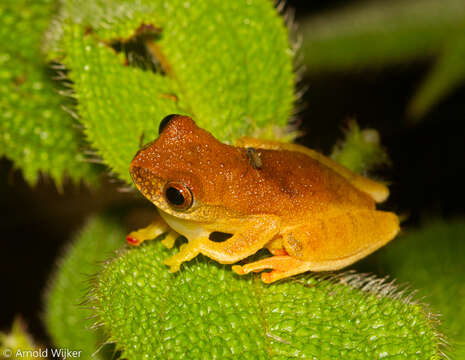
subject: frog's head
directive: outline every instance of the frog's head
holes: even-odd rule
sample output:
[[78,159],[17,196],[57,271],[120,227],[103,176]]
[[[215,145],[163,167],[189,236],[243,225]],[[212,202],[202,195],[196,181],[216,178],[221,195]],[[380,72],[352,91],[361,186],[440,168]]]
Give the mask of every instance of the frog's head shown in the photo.
[[198,127],[190,117],[178,115],[169,115],[161,121],[159,129],[159,137],[154,141],[138,151],[130,166],[130,174],[135,184],[142,194],[164,212],[179,218],[202,221],[209,221],[223,214],[219,213],[224,211],[221,200],[221,190],[218,186],[219,177],[224,179],[223,168],[234,167],[233,160],[237,155],[237,151],[234,147],[223,144],[217,140],[208,132]]

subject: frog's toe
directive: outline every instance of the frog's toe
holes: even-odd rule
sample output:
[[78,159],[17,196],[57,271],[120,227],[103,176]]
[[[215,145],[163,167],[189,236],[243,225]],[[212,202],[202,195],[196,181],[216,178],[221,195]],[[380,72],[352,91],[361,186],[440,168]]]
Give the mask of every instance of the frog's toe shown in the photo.
[[243,275],[247,274],[251,272],[259,272],[265,269],[260,267],[256,268],[254,265],[256,264],[254,263],[249,263],[251,264],[242,265],[244,266],[236,265],[232,266],[232,270],[237,274],[239,275]]
[[144,241],[132,233],[130,233],[130,234],[126,236],[126,241],[129,245],[133,246],[137,246],[141,244]]
[[[289,276],[282,272],[283,271],[274,270],[270,272],[263,272],[261,275],[261,280],[265,283],[271,283],[285,277]],[[247,266],[248,264],[244,266],[242,266],[236,265],[232,267],[232,270],[237,274],[242,275],[246,274],[250,272],[258,272],[264,270],[260,267],[258,268]]]
[[172,231],[169,231],[165,236],[163,240],[161,240],[161,242],[165,247],[169,249],[173,248],[173,247],[178,236],[178,234]]
[[311,266],[311,263],[294,258],[290,256],[273,256],[268,258],[267,258],[241,266],[233,266],[233,271],[241,275],[253,272],[258,272],[269,269],[272,269],[273,271],[260,274],[263,282],[269,283],[304,272],[310,270]]
[[164,260],[164,264],[170,266],[170,272],[175,272],[179,270],[180,266],[183,262],[189,261],[199,254],[199,247],[201,243],[202,239],[198,239],[198,240],[181,245],[179,253],[176,254]]
[[282,271],[276,270],[274,270],[270,272],[265,272],[261,274],[261,279],[263,282],[268,284],[276,281],[290,276],[293,275]]
[[242,275],[247,274],[251,272],[258,272],[262,271],[266,269],[273,269],[274,267],[274,263],[270,260],[276,257],[270,257],[272,258],[268,258],[250,263],[243,265],[244,266],[234,265],[231,269],[238,274]]
[[170,270],[168,270],[172,273],[179,271],[180,267],[180,266],[182,263],[183,262],[178,260],[178,255],[174,255],[174,256],[167,258],[163,261],[163,264],[169,266],[170,268]]
[[178,272],[180,269],[180,265],[172,265],[174,266],[170,266],[169,272],[172,273]]
[[246,274],[245,269],[244,271],[243,266],[238,265],[234,265],[233,264],[232,269],[235,273],[239,275],[243,275]]

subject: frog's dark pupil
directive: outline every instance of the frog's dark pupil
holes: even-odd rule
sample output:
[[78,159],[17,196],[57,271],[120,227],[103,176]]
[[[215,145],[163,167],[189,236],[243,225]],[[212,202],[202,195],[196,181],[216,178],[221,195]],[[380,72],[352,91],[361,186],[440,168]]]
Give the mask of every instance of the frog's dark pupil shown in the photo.
[[174,117],[179,116],[178,114],[171,114],[162,119],[162,120],[159,125],[159,134],[161,134],[164,129],[168,124]]
[[171,204],[179,206],[184,204],[185,200],[183,195],[180,190],[177,189],[173,187],[168,187],[166,190],[166,197]]

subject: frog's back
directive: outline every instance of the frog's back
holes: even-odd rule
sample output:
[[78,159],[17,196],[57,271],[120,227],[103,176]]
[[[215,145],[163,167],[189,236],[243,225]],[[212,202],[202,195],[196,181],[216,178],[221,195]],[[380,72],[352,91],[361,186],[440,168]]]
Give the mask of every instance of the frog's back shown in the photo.
[[[352,186],[345,178],[316,160],[302,153],[284,150],[271,150],[255,149],[253,158],[247,154],[247,148],[237,148],[239,160],[229,169],[230,173],[226,177],[230,180],[223,184],[228,188],[219,189],[216,193],[221,193],[221,203],[225,204],[241,213],[252,214],[268,213],[278,215],[282,217],[299,218],[326,211],[330,208],[338,207],[375,208],[375,203],[371,197]],[[254,162],[254,157],[260,160],[258,166]]]
[[163,184],[169,181],[180,182],[191,190],[194,200],[194,207],[208,209],[209,214],[216,214],[215,209],[223,213],[226,211],[232,215],[274,214],[284,219],[299,219],[326,211],[332,208],[348,208],[352,207],[374,209],[375,205],[372,198],[352,185],[341,175],[310,156],[298,151],[257,149],[231,146],[220,142],[206,131],[196,126],[191,118],[184,116],[176,116],[165,126],[158,139],[138,152],[131,164],[131,174],[147,187],[147,194],[156,204],[156,199],[161,197],[162,186],[153,188],[147,174],[157,179],[157,183]]

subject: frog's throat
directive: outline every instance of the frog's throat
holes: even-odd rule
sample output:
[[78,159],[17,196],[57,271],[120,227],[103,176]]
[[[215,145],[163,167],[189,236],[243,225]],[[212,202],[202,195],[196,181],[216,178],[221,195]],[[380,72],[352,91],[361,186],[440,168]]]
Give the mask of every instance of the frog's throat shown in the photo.
[[175,231],[180,234],[184,236],[189,240],[192,240],[203,237],[207,237],[207,239],[211,232],[206,230],[202,222],[198,222],[191,220],[176,217],[158,208],[160,215],[169,226]]

